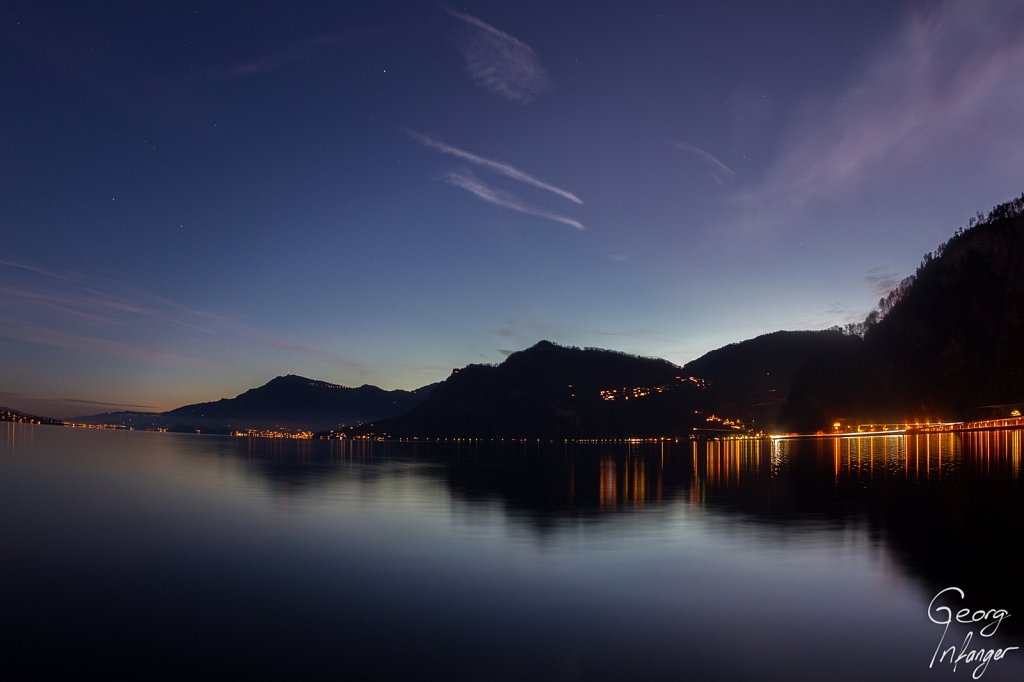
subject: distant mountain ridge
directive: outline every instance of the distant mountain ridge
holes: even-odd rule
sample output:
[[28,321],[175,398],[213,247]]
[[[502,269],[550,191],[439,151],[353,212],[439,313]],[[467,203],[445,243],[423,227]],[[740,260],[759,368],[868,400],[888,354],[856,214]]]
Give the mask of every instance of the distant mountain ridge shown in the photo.
[[364,421],[407,411],[425,395],[423,388],[413,391],[398,390],[388,391],[372,385],[364,385],[353,388],[295,375],[278,376],[261,387],[251,389],[233,398],[185,406],[169,411],[168,415],[190,419],[199,418],[219,420],[244,418],[257,422],[279,422],[283,424],[316,423],[330,423],[335,426],[339,423]]
[[412,391],[400,390],[385,390],[370,384],[352,388],[296,375],[283,375],[275,378],[263,385],[246,391],[235,397],[184,406],[162,413],[118,412],[77,418],[88,423],[122,423],[138,428],[164,428],[180,430],[204,429],[222,431],[237,429],[275,429],[320,431],[397,415],[406,412],[428,396],[433,387],[429,386]]

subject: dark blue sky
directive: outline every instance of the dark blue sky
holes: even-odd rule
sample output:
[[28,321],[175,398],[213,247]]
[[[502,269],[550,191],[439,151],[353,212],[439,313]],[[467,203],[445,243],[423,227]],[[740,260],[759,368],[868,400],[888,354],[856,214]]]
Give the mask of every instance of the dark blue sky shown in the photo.
[[437,380],[466,362],[493,362],[542,338],[573,345],[609,347],[683,363],[715,347],[776,329],[814,329],[861,319],[885,291],[974,213],[1021,193],[1024,167],[1024,6],[1020,2],[782,3],[747,2],[355,3],[5,3],[0,27],[2,104],[0,168],[0,402],[59,416],[125,406],[162,408],[236,393],[287,370],[345,384],[411,388]]

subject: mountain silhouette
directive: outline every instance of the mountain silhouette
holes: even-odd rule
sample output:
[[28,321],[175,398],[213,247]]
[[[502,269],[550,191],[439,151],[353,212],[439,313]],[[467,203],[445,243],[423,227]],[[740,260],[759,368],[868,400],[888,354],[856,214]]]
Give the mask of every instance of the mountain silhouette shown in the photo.
[[816,358],[800,371],[783,412],[783,419],[796,428],[820,428],[834,418],[868,421],[897,421],[921,419],[956,420],[1009,415],[1011,407],[1024,398],[1024,369],[1021,362],[1024,332],[1024,195],[994,209],[986,216],[980,215],[932,253],[926,254],[916,273],[890,292],[860,327],[864,341],[847,344],[829,356]]
[[780,427],[780,416],[789,399],[790,389],[799,373],[809,364],[822,363],[826,358],[846,355],[861,342],[859,337],[844,334],[838,330],[818,331],[778,331],[716,349],[685,365],[683,369],[686,374],[700,377],[706,381],[708,386],[706,401],[718,413],[741,419],[746,423],[765,430],[773,430]]
[[277,376],[262,386],[248,390],[236,397],[183,406],[163,413],[141,413],[137,412],[109,413],[78,418],[78,421],[97,423],[122,423],[139,428],[161,427],[176,430],[202,429],[225,432],[237,429],[325,430],[405,413],[428,396],[432,387],[428,386],[413,391],[399,390],[386,390],[370,385],[352,388],[295,375]]
[[689,433],[692,426],[704,420],[693,415],[694,405],[699,404],[701,389],[686,380],[681,368],[665,360],[645,358],[603,349],[566,347],[542,340],[530,348],[510,354],[500,365],[471,365],[455,371],[434,389],[430,397],[404,416],[375,423],[371,430],[396,436],[544,438],[673,435]]
[[511,355],[499,365],[470,365],[456,371],[436,387],[429,398],[405,415],[371,424],[364,431],[403,437],[444,437],[575,438],[680,436],[698,432],[714,434],[773,428],[797,373],[814,358],[851,344],[851,338],[835,330],[794,332],[781,331],[717,349],[681,367],[661,359],[642,357],[605,349],[566,347],[545,340]]

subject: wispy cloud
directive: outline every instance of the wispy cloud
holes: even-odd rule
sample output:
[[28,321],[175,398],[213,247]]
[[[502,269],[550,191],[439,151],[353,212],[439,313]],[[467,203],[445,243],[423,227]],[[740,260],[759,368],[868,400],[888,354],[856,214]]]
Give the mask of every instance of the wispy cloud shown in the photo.
[[57,279],[68,279],[68,277],[59,273],[32,265],[14,261],[0,260],[0,266],[17,269],[38,274]]
[[825,302],[798,311],[794,311],[784,324],[784,328],[805,329],[826,329],[834,326],[863,321],[867,311],[862,309],[851,309],[845,304],[837,301]]
[[[446,143],[435,137],[404,129],[405,134],[418,143],[431,150],[451,156],[502,176],[550,193],[579,205],[584,203],[575,193],[544,181],[508,163],[484,157]],[[531,205],[509,192],[491,187],[468,172],[448,172],[440,178],[451,185],[459,187],[488,202],[501,207],[571,226],[582,231],[585,226],[577,219]]]
[[735,179],[735,173],[729,166],[713,155],[705,150],[682,141],[677,141],[673,144],[679,149],[693,155],[704,161],[711,168],[711,176],[717,184],[722,185]]
[[374,35],[373,31],[364,30],[362,31],[341,31],[319,34],[262,56],[237,62],[219,71],[216,75],[222,77],[240,77],[253,76],[278,71],[292,63],[305,61],[331,48],[361,42]]
[[784,143],[784,151],[758,184],[740,196],[747,227],[768,227],[786,223],[817,202],[846,198],[868,187],[905,187],[907,182],[936,168],[947,167],[950,159],[977,159],[981,170],[1001,178],[1024,169],[1020,152],[1024,144],[1024,39],[1024,4],[1013,0],[983,2],[948,0],[913,13],[846,87],[830,93],[821,93],[805,102]]
[[529,205],[513,194],[490,187],[472,175],[454,172],[450,172],[443,175],[441,179],[449,184],[460,188],[489,203],[515,211],[543,218],[552,221],[567,225],[579,230],[585,229],[584,225],[576,219]]
[[537,312],[527,312],[525,318],[507,318],[493,332],[500,337],[517,342],[523,346],[534,343],[542,339],[557,341],[567,338],[566,332],[555,325],[546,322],[543,318],[543,313]]
[[468,74],[477,85],[494,94],[520,104],[528,104],[549,86],[549,79],[532,48],[518,39],[475,17],[442,5],[442,9],[469,29],[460,46]]
[[408,130],[404,130],[405,134],[422,145],[435,151],[458,158],[496,173],[512,179],[552,193],[577,204],[584,203],[575,193],[546,182],[508,163],[484,157],[446,143],[435,137]]
[[291,353],[313,357],[328,364],[357,367],[355,363],[336,353],[304,345],[264,331],[236,318],[193,308],[118,281],[69,271],[59,271],[13,261],[0,261],[0,336],[31,343],[95,354],[151,362],[167,362],[211,366],[217,365],[207,358],[166,352],[162,349],[173,340],[178,347],[192,346],[194,339],[215,336],[247,343],[254,341]]
[[875,295],[882,297],[886,295],[900,283],[900,279],[891,267],[887,266],[877,266],[872,268],[865,274],[864,279],[868,284]]
[[211,367],[217,364],[201,358],[163,352],[116,339],[103,337],[79,330],[58,328],[54,326],[32,322],[20,317],[0,313],[0,336],[31,343],[110,357],[140,360],[144,362],[170,363],[185,363]]
[[125,408],[141,409],[154,410],[158,409],[156,406],[125,403],[115,403],[91,400],[68,398],[56,398],[55,402],[89,405],[104,407]]

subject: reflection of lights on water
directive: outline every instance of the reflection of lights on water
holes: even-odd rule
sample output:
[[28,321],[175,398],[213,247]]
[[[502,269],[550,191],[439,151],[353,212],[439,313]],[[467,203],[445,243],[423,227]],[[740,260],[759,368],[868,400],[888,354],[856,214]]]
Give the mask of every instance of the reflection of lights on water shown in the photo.
[[[941,480],[967,466],[974,472],[986,475],[1004,471],[1020,479],[1023,431],[1019,429],[1001,430],[941,431],[877,435],[856,434],[796,439],[785,436],[772,436],[769,441],[768,473],[777,477],[789,458],[810,456],[809,447],[815,447],[836,478],[851,477],[865,481],[896,476],[910,479]],[[751,464],[741,457],[740,464]],[[716,482],[714,476],[709,476],[709,482]]]
[[[834,475],[869,479],[899,475],[906,478],[926,480],[933,479],[940,480],[964,466],[969,466],[975,471],[988,475],[1000,470],[1009,470],[1014,477],[1020,477],[1021,430],[995,430],[990,431],[920,433],[882,436],[830,438],[830,447]],[[781,441],[772,440],[772,465],[775,472],[775,453],[780,450]]]
[[[648,502],[649,494],[646,461],[642,456],[631,455],[626,458],[620,471],[619,464],[615,457],[609,455],[602,458],[599,465],[599,506],[603,509],[613,509],[624,503],[632,503],[633,507]],[[661,498],[662,485],[660,472],[658,472],[658,480],[655,488],[657,499]]]
[[784,445],[783,439],[774,436],[771,438],[770,467],[770,472],[773,477],[777,476],[782,468],[783,458],[783,454],[782,449]]
[[[885,485],[887,481],[914,480],[935,484],[963,475],[1009,475],[1020,479],[1023,430],[982,432],[924,432],[905,434],[867,435],[863,434],[796,439],[784,436],[759,439],[691,440],[684,456],[692,477],[688,491],[688,502],[693,509],[704,506],[717,489],[738,489],[769,479],[783,479],[791,469],[817,469],[817,475],[834,478],[836,485]],[[672,454],[664,445],[645,458],[632,446],[626,459],[610,456],[599,461],[600,472],[599,495],[601,508],[611,510],[640,505],[662,497],[661,473]]]
[[[877,436],[858,434],[797,439],[781,435],[768,438],[689,440],[689,450],[675,451],[672,440],[652,439],[648,442],[622,441],[625,456],[610,454],[592,461],[587,468],[597,465],[597,496],[600,509],[614,512],[664,499],[665,492],[664,470],[677,466],[676,455],[683,454],[683,462],[692,477],[687,496],[693,508],[704,506],[717,489],[742,489],[763,480],[784,478],[790,469],[816,469],[819,476],[834,477],[837,485],[851,482],[857,485],[884,484],[887,479],[943,482],[965,470],[974,476],[1001,473],[1020,479],[1022,430],[993,431],[912,433]],[[388,445],[369,441],[332,441],[332,452],[344,459],[359,462]],[[580,494],[577,465],[568,484],[568,499],[576,499]],[[587,487],[593,491],[591,478]]]
[[[774,447],[768,445],[767,439],[744,438],[701,441],[692,441],[694,476],[698,481],[703,478],[710,484],[740,485],[741,479],[749,473],[761,471],[764,451]],[[769,451],[768,456],[773,456]]]
[[1014,478],[1020,478],[1021,439],[1021,431],[1015,431],[1012,433],[1011,444],[1011,465]]

